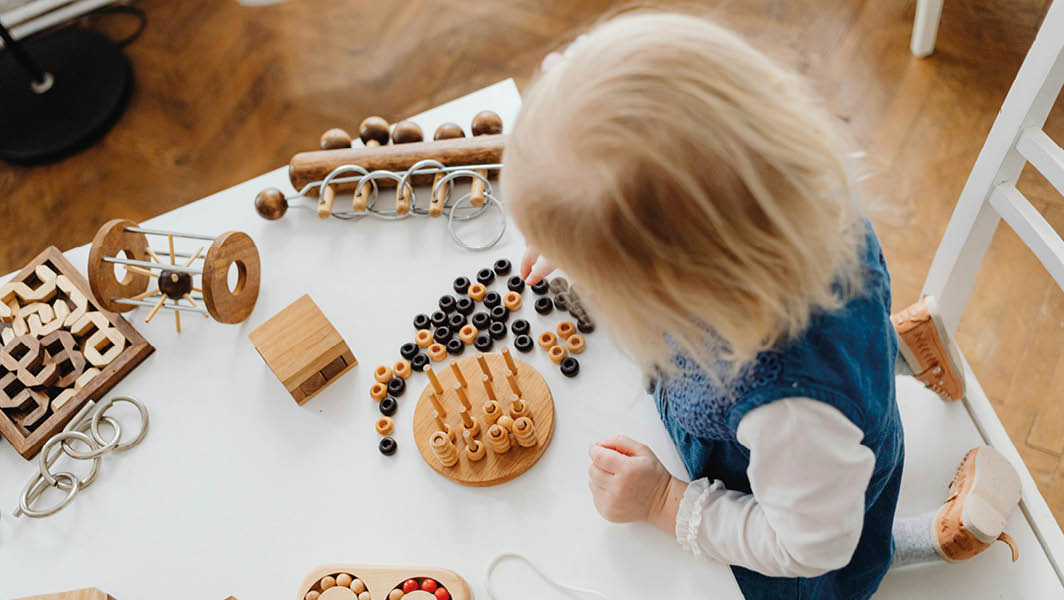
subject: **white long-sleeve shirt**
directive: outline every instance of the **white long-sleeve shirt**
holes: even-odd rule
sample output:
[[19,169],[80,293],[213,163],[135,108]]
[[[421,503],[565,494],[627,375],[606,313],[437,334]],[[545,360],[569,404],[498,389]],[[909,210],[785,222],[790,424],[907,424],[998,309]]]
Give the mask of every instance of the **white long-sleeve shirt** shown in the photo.
[[747,413],[738,425],[737,440],[751,452],[747,472],[752,494],[726,490],[721,482],[701,479],[689,484],[679,508],[675,532],[680,545],[699,556],[747,568],[769,576],[786,577],[815,577],[848,564],[860,538],[864,516],[865,492],[874,468],[875,456],[869,448],[860,444],[864,433],[837,409],[825,403],[805,398],[790,398],[769,403]]

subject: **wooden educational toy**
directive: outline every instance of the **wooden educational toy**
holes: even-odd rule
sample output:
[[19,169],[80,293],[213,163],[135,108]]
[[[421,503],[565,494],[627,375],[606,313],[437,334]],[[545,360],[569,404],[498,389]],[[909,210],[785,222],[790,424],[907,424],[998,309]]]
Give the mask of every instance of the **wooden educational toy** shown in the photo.
[[0,342],[0,432],[22,456],[28,459],[36,455],[45,442],[60,431],[88,401],[98,399],[155,350],[124,318],[104,310],[91,293],[88,283],[56,247],[48,247],[0,289]]
[[315,569],[303,579],[295,600],[419,600],[472,600],[473,596],[467,583],[462,577],[451,571],[437,568],[394,566],[378,566],[351,564],[330,564]]
[[440,474],[461,484],[475,486],[490,486],[510,480],[526,471],[541,457],[552,437],[554,425],[554,403],[548,384],[532,366],[512,356],[507,347],[500,352],[457,359],[442,369],[424,368],[430,382],[421,394],[414,411],[414,437],[423,459]]
[[67,592],[39,595],[19,598],[14,600],[116,600],[106,593],[96,588],[86,588]]
[[[368,215],[390,220],[412,216],[447,217],[449,230],[456,243],[470,249],[483,249],[495,245],[505,232],[506,221],[501,202],[494,196],[490,182],[499,173],[505,139],[501,119],[495,112],[483,111],[472,118],[469,138],[455,122],[438,126],[432,141],[425,141],[420,126],[408,120],[396,123],[389,134],[389,124],[379,117],[369,117],[359,128],[363,146],[351,147],[351,136],[342,129],[330,129],[320,137],[321,150],[297,153],[289,163],[289,179],[297,194],[288,197],[278,188],[266,188],[255,196],[255,209],[262,217],[271,220],[281,219],[290,207],[314,210],[319,218],[359,219]],[[471,220],[483,214],[490,207],[494,207],[500,215],[498,234],[482,245],[470,245],[455,232],[452,222]],[[452,186],[461,180],[470,180],[470,191],[451,201]],[[430,199],[419,206],[413,187],[432,185]],[[380,189],[395,187],[394,203],[386,207],[380,195]],[[337,206],[342,192],[350,192],[350,210]]]
[[260,355],[298,404],[302,405],[357,364],[357,360],[344,340],[308,295],[304,295],[251,332],[248,337]]
[[[260,261],[257,248],[249,236],[241,232],[227,232],[217,237],[143,228],[131,220],[115,219],[104,224],[93,239],[88,262],[88,273],[92,294],[107,310],[118,313],[129,311],[141,306],[151,308],[144,322],[150,322],[161,308],[173,311],[178,333],[181,329],[180,315],[181,311],[199,313],[223,323],[240,323],[250,315],[256,303],[260,281]],[[175,252],[175,237],[210,242],[210,247],[201,246],[192,253]],[[152,249],[148,240],[149,235],[166,237],[168,249]],[[235,265],[237,275],[235,285],[229,285],[229,270]],[[120,281],[116,275],[116,264],[124,265],[126,273]],[[149,284],[154,278],[157,285],[149,290]],[[201,278],[196,287],[195,275]]]

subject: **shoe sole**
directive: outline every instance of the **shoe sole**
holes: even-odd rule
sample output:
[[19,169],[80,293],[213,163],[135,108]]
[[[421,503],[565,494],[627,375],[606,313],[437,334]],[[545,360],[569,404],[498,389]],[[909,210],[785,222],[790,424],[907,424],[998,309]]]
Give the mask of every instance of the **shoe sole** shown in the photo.
[[1020,479],[1014,467],[997,450],[985,445],[977,451],[974,469],[974,478],[964,502],[962,514],[962,525],[978,539],[987,544],[994,542],[1003,531],[1008,517],[1020,500],[1021,490]]
[[[936,298],[926,295],[923,299],[926,304],[939,344],[945,351],[945,358],[948,363],[947,367],[956,374],[962,388],[957,400],[964,399],[966,392],[965,371],[961,368],[960,351],[947,332],[944,322],[938,310]],[[918,373],[923,370],[920,360],[899,335],[899,351],[913,373]]]

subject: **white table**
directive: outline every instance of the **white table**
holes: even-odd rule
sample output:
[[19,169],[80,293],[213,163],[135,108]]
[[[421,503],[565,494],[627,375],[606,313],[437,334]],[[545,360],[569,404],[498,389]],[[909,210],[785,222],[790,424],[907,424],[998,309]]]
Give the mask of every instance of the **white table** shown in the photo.
[[[517,261],[524,243],[512,227],[497,247],[481,254],[462,250],[451,241],[442,220],[412,219],[400,222],[318,220],[311,212],[293,210],[277,223],[260,219],[251,205],[256,192],[269,185],[291,190],[284,167],[145,222],[152,227],[212,234],[234,229],[250,234],[261,253],[263,282],[255,311],[242,325],[224,325],[186,315],[179,336],[167,312],[145,325],[145,308],[126,315],[157,351],[113,389],[145,400],[151,414],[151,430],[139,448],[104,458],[98,480],[58,515],[39,520],[10,517],[19,492],[34,468],[5,444],[0,449],[0,594],[3,598],[95,586],[122,600],[141,598],[291,599],[308,570],[329,562],[439,566],[455,570],[469,581],[477,598],[486,598],[483,575],[490,558],[503,550],[525,553],[562,581],[598,589],[615,598],[739,598],[730,570],[686,556],[670,537],[646,525],[612,525],[594,510],[586,482],[588,445],[618,432],[649,443],[674,473],[684,473],[679,459],[642,387],[639,372],[616,351],[604,333],[591,334],[578,378],[565,379],[540,350],[525,357],[546,375],[556,400],[557,422],[554,439],[540,462],[515,481],[489,488],[467,488],[440,477],[419,457],[411,433],[411,414],[425,376],[415,374],[396,414],[399,453],[389,458],[377,452],[376,405],[368,396],[374,366],[397,361],[399,346],[412,338],[412,316],[430,309],[458,275],[471,276],[500,256]],[[310,294],[351,347],[361,364],[302,407],[297,406],[252,348],[246,334],[305,292]],[[520,100],[513,81],[505,81],[415,117],[427,135],[446,119],[466,125],[477,111],[490,107],[512,125]],[[559,597],[517,563],[499,567],[500,600]],[[561,319],[538,317],[527,302],[520,312],[538,332]],[[85,268],[88,248],[83,246],[66,253],[80,270]],[[307,132],[309,150],[317,132]]]

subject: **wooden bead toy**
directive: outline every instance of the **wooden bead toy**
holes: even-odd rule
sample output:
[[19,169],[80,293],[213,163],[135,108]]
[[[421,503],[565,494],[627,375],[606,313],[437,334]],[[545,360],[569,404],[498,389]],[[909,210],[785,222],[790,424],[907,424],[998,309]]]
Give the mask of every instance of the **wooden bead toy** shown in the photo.
[[510,310],[504,306],[500,305],[492,308],[489,314],[493,322],[497,322],[505,324],[508,319],[510,314]]
[[[501,352],[483,355],[487,371],[476,356],[452,360],[452,366],[435,374],[446,395],[437,394],[430,378],[414,410],[414,438],[425,461],[440,474],[465,485],[492,485],[512,479],[532,466],[542,454],[553,433],[554,404],[545,380],[534,368],[512,355],[507,359]],[[512,404],[511,385],[502,383],[508,376],[521,393],[519,408],[523,405],[525,416],[535,418],[535,434],[537,441],[534,447],[522,447],[511,442],[511,450],[500,454],[494,450],[496,440],[489,439],[489,431],[496,426],[507,433],[516,420],[506,413]],[[469,432],[473,439],[483,432],[485,438],[477,443],[485,455],[476,462],[467,456],[470,444],[465,444],[457,463],[450,467],[444,467],[430,446],[432,435],[441,430],[441,425],[450,425],[456,432]],[[458,383],[457,372],[467,381],[475,372],[480,384],[472,385]],[[448,410],[448,416],[437,419],[437,405]]]
[[447,354],[445,346],[439,343],[432,343],[427,349],[427,356],[434,362],[440,362],[446,358]]
[[[447,325],[454,332],[458,332],[467,322],[467,317],[459,312],[455,312],[449,315]],[[463,298],[471,304],[473,302],[467,298]]]
[[455,310],[456,298],[450,295],[445,295],[440,297],[438,304],[440,310],[446,313],[452,312]]
[[511,448],[509,432],[497,424],[493,424],[488,430],[486,438],[486,443],[493,452],[497,454],[506,454]]
[[381,414],[388,417],[394,415],[398,408],[398,403],[394,398],[387,396],[379,401],[378,408]]
[[392,379],[392,369],[386,365],[382,365],[377,367],[374,372],[374,376],[376,381],[382,383],[386,383]]
[[428,365],[429,359],[426,354],[421,353],[417,353],[411,360],[411,367],[413,371],[421,372]]
[[566,357],[561,363],[561,370],[562,374],[568,377],[575,377],[579,372],[580,365],[576,358],[570,357]]
[[[115,219],[104,224],[93,239],[88,262],[88,274],[92,295],[110,312],[126,312],[141,306],[151,308],[144,322],[150,322],[161,308],[172,311],[180,333],[180,312],[198,313],[222,323],[240,323],[248,317],[256,304],[260,282],[260,262],[258,249],[246,233],[231,231],[216,237],[165,230],[146,229],[131,220]],[[204,255],[204,245],[190,253],[175,252],[175,238],[208,241],[210,245]],[[166,237],[168,249],[151,249],[148,235]],[[126,274],[120,282],[116,275],[115,263],[124,265]],[[233,287],[229,285],[230,268],[236,268],[237,281]],[[149,283],[154,279],[158,285],[149,291]],[[194,280],[195,275],[200,277],[198,287]],[[177,258],[186,259],[178,265]]]
[[513,428],[513,433],[516,440],[519,445],[526,448],[532,447],[537,444],[537,439],[535,431],[535,427],[532,420],[527,417],[521,417],[514,420]]
[[559,338],[563,339],[567,339],[576,332],[576,327],[572,322],[568,321],[563,321],[557,325],[557,334]]
[[524,291],[526,285],[524,280],[518,276],[514,276],[508,279],[507,286],[508,290],[521,294],[520,293]]
[[489,308],[494,308],[501,305],[502,299],[499,293],[494,291],[489,291],[485,296],[483,300],[485,306]]
[[385,437],[380,440],[378,447],[379,451],[384,455],[389,456],[394,454],[397,449],[397,442],[391,437]]
[[544,349],[548,350],[553,347],[557,345],[557,338],[554,333],[550,332],[545,332],[539,335],[538,342],[539,346]]
[[319,583],[319,588],[323,591],[335,586],[336,584],[336,579],[332,576],[326,576],[321,579]]
[[554,307],[551,299],[546,296],[542,296],[535,301],[534,308],[537,313],[545,316],[551,313]]
[[505,324],[498,321],[494,321],[489,325],[488,332],[489,335],[492,340],[498,340],[504,338],[507,332]]
[[445,344],[450,339],[452,334],[450,328],[445,325],[436,328],[433,335],[433,338],[436,343]]
[[433,327],[437,328],[439,327],[446,326],[448,318],[447,313],[437,310],[439,311],[434,311],[430,317],[430,321]]
[[472,313],[475,306],[474,301],[467,296],[462,297],[457,299],[456,304],[456,310],[462,315],[467,317]]
[[0,432],[20,455],[28,459],[36,455],[47,440],[56,435],[92,399],[102,396],[154,350],[124,318],[106,310],[91,292],[91,286],[56,248],[49,246],[0,288],[0,340]]
[[467,428],[463,433],[465,444],[465,457],[469,460],[474,462],[482,460],[486,455],[486,450],[483,444],[478,440],[474,439],[472,431]]
[[487,287],[483,284],[478,282],[470,285],[468,292],[468,297],[477,302],[482,301],[485,297],[487,293]]
[[381,435],[390,435],[394,430],[394,421],[391,417],[383,416],[377,420],[375,426],[377,433]]
[[527,334],[517,335],[514,341],[515,348],[520,351],[526,353],[532,350],[534,343],[531,337]]
[[[481,112],[474,116],[471,125],[471,131],[474,137],[497,135],[501,135],[503,128],[502,121],[498,114],[491,111],[481,111]],[[480,179],[474,179],[470,202],[471,206],[480,206],[484,203],[485,197],[485,183]],[[478,170],[478,174],[486,179],[488,175],[488,171],[484,170]]]
[[426,329],[421,329],[416,333],[415,338],[415,342],[418,346],[422,347],[426,347],[430,346],[433,342],[433,333]]
[[490,334],[481,333],[474,342],[474,347],[481,352],[489,352],[492,350],[494,341]]
[[320,139],[320,145],[322,150],[331,150],[341,148],[351,148],[352,137],[345,130],[338,128],[333,128],[324,132]]
[[413,324],[415,329],[416,330],[430,329],[431,323],[430,319],[428,315],[422,313],[415,316],[413,320]]
[[373,384],[370,388],[370,396],[375,400],[379,401],[386,397],[388,392],[387,385],[379,382]]
[[520,294],[510,290],[503,299],[503,305],[510,311],[515,311],[519,309],[522,303],[522,298]]
[[[414,143],[423,141],[423,136],[421,128],[415,122],[403,120],[396,124],[392,132],[392,138],[393,144],[403,144]],[[397,215],[404,215],[409,213],[411,208],[412,192],[412,188],[408,183],[400,189],[397,188],[396,197],[395,211]]]
[[282,218],[288,209],[288,203],[282,191],[274,187],[270,187],[262,190],[256,195],[254,203],[257,213],[267,220],[276,220]]
[[406,384],[404,380],[394,376],[387,384],[388,393],[395,397],[400,397],[405,391]]
[[409,360],[413,360],[413,357],[417,355],[419,351],[416,343],[408,342],[403,344],[400,348],[400,354],[402,358]]
[[516,420],[522,417],[527,417],[529,414],[528,408],[525,402],[519,397],[515,396],[511,401],[510,407],[508,412],[510,417]]
[[403,379],[407,379],[411,374],[412,370],[410,361],[404,359],[396,362],[392,369],[394,375]]
[[456,338],[452,338],[447,342],[446,347],[448,354],[454,356],[461,355],[464,351],[466,344],[461,340]]
[[569,352],[573,354],[579,354],[583,352],[586,346],[583,336],[579,334],[571,334],[566,340],[566,345]]
[[[378,566],[354,564],[329,564],[312,570],[303,580],[297,590],[296,600],[397,600],[401,597],[412,600],[472,600],[472,594],[468,584],[457,574],[446,569],[402,566]],[[106,593],[99,596],[87,596],[69,600],[106,600]],[[326,588],[321,585],[327,576],[332,584]]]
[[453,441],[449,438],[448,434],[442,431],[435,431],[430,438],[430,446],[435,457],[443,467],[448,468],[455,466],[459,460],[457,449]]
[[459,332],[459,339],[466,344],[472,344],[475,340],[478,334],[478,328],[471,324],[466,324]]
[[549,284],[546,280],[542,280],[531,286],[533,293],[541,296],[548,293],[549,289]]
[[439,432],[445,433],[452,443],[456,442],[456,431],[452,426],[444,421],[439,412],[434,412],[433,417]]
[[556,364],[560,364],[567,355],[567,351],[565,347],[560,345],[556,345],[551,347],[548,351],[549,359]]
[[369,116],[360,123],[359,132],[359,136],[366,148],[372,148],[388,144],[390,137],[390,125],[386,120],[378,116]]
[[456,293],[464,295],[467,293],[471,283],[468,277],[460,276],[454,280],[452,286]]
[[[494,281],[495,277],[494,271],[490,268],[485,268],[478,271],[476,276],[477,282],[485,286],[491,285]],[[498,298],[497,293],[494,298]],[[489,303],[489,300],[485,301]],[[496,304],[499,302],[493,302]],[[493,304],[489,304],[490,307]]]
[[471,316],[471,324],[478,328],[478,330],[486,330],[491,323],[491,319],[489,314],[485,312],[477,312]]
[[[449,192],[449,185],[440,183],[444,176],[444,172],[438,172],[434,177],[432,186],[435,191],[429,206],[429,215],[432,217],[438,217],[442,214]],[[449,122],[439,125],[433,137],[434,141],[462,138],[466,136],[460,126],[452,122]]]
[[492,267],[495,274],[499,276],[506,276],[511,272],[512,264],[508,259],[502,258],[497,260],[496,260]]

